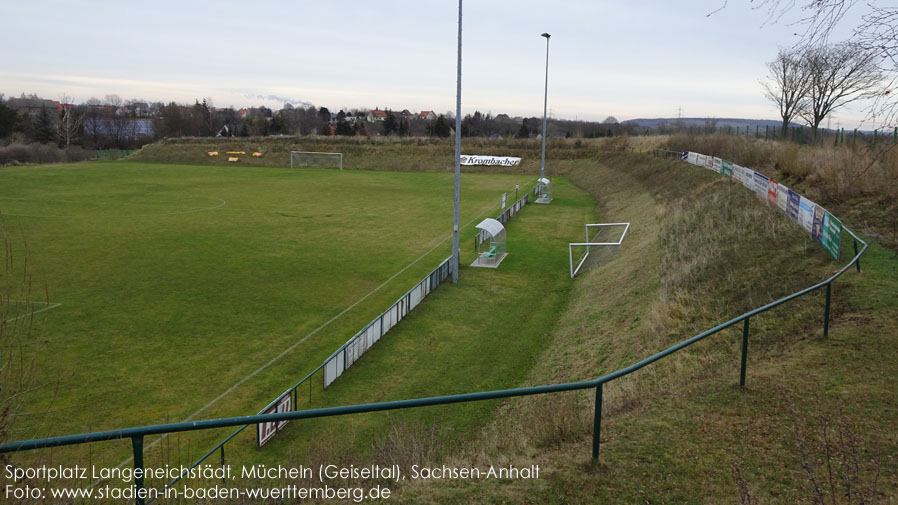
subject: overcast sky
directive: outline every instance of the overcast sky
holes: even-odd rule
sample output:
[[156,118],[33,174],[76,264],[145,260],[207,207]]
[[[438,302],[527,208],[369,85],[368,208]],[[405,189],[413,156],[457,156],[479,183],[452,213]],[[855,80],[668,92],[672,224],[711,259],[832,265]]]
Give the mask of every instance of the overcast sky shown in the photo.
[[[200,2],[157,0],[146,2],[0,0],[4,27],[0,32],[0,91],[8,96],[32,93],[57,100],[65,93],[77,102],[114,93],[125,99],[189,103],[207,96],[218,107],[264,105],[278,109],[287,101],[339,108],[376,108],[447,111],[455,109],[457,2],[453,0],[233,1]],[[759,82],[766,74],[765,63],[774,57],[778,47],[794,44],[799,28],[784,21],[769,22],[767,12],[754,10],[749,0],[730,0],[724,10],[706,16],[724,5],[724,0],[664,1],[573,0],[569,1],[467,0],[463,13],[463,112],[541,116],[547,41],[539,34],[550,32],[548,104],[554,118],[601,120],[610,114],[621,120],[639,117],[676,117],[679,108],[684,117],[731,117],[777,119],[777,110],[765,100]],[[864,114],[855,109],[838,111],[830,126],[857,127]]]

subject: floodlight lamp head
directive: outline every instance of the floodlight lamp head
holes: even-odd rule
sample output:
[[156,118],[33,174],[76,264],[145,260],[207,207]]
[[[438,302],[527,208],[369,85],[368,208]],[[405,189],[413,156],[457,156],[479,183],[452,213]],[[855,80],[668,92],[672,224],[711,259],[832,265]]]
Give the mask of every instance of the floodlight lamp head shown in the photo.
[[548,33],[542,33],[541,36],[546,38],[549,39],[551,35]]

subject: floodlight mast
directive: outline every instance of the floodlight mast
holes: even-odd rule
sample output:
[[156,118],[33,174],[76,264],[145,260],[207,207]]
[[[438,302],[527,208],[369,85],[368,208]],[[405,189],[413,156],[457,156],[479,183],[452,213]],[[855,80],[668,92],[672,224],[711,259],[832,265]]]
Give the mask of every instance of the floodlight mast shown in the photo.
[[546,146],[547,124],[547,97],[548,77],[549,45],[549,40],[551,36],[549,33],[542,33],[541,36],[546,38],[546,62],[545,81],[544,104],[544,113],[542,138],[541,161],[541,167],[540,178],[545,178],[545,158]]
[[452,283],[457,283],[458,279],[460,258],[459,243],[460,180],[461,132],[461,86],[462,56],[462,0],[458,1],[458,39],[457,62],[457,92],[455,138],[454,195],[453,225],[452,240],[452,259],[451,263]]

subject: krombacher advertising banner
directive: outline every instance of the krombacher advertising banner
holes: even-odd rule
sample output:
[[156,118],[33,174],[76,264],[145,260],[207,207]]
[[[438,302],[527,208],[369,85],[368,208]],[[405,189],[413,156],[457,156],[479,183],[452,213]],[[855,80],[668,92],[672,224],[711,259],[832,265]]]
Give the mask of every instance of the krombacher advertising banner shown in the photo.
[[460,164],[468,166],[476,165],[497,166],[515,166],[519,164],[522,158],[518,157],[507,157],[497,156],[475,155],[460,155]]

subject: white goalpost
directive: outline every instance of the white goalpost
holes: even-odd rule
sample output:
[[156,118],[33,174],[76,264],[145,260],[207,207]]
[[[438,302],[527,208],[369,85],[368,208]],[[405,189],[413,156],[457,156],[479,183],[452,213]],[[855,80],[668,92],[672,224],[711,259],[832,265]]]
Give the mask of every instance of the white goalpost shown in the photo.
[[[620,246],[628,231],[630,223],[601,223],[599,224],[585,224],[585,231],[586,241],[579,243],[569,243],[570,278],[574,278],[579,271],[590,254],[590,248],[594,246]],[[597,237],[599,232],[605,227],[623,227],[623,231],[617,241],[613,242],[598,242],[593,238],[590,237],[590,228],[599,228],[593,237]],[[575,264],[573,251],[575,247],[585,247],[585,251],[579,258],[575,267]]]
[[304,167],[337,168],[342,171],[343,163],[343,153],[320,152],[298,151],[291,151],[290,164],[291,168]]

